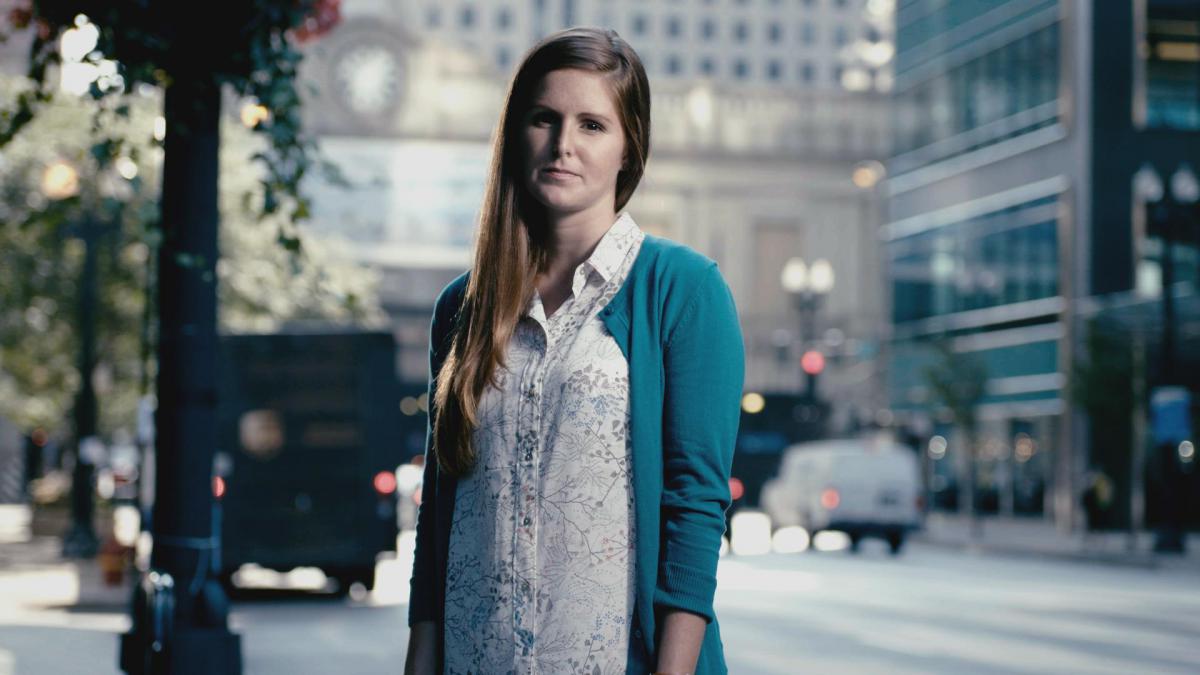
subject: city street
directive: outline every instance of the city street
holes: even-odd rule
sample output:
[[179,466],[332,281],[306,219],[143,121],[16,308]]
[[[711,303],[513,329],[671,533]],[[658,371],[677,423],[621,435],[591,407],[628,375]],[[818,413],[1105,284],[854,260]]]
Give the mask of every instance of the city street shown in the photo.
[[[983,555],[913,541],[900,557],[891,558],[880,541],[866,540],[857,556],[840,549],[722,559],[717,603],[731,672],[748,674],[847,673],[1191,673],[1200,661],[1200,600],[1194,570],[1150,570],[1093,563]],[[376,593],[342,600],[316,591],[278,588],[282,584],[315,589],[322,582],[318,574],[296,573],[282,580],[260,571],[258,583],[277,587],[242,592],[230,622],[242,639],[246,674],[258,675],[341,672],[367,675],[401,672],[405,643],[407,556],[381,563]],[[23,574],[0,573],[0,675],[83,674],[116,675],[116,634],[127,625],[118,602],[69,607],[73,577],[66,567]]]

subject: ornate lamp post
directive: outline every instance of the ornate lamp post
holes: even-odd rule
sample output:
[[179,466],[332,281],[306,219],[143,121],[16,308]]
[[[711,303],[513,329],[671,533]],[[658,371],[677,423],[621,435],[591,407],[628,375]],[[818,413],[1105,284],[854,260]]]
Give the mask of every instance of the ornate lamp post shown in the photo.
[[[1154,461],[1159,466],[1163,484],[1163,495],[1167,503],[1167,523],[1157,533],[1154,549],[1161,552],[1184,552],[1182,492],[1184,488],[1180,479],[1183,469],[1177,449],[1190,440],[1186,422],[1182,424],[1171,423],[1173,418],[1186,419],[1190,391],[1179,380],[1176,353],[1176,312],[1174,295],[1175,269],[1173,250],[1177,238],[1182,238],[1185,224],[1196,228],[1197,204],[1200,200],[1200,183],[1190,165],[1185,162],[1172,175],[1167,189],[1154,167],[1146,163],[1134,176],[1135,188],[1146,202],[1148,232],[1160,236],[1162,243],[1160,269],[1163,328],[1159,375],[1150,396],[1151,409],[1154,420]],[[1170,408],[1183,408],[1183,414],[1173,414]],[[1200,247],[1200,233],[1197,233],[1196,245]]]
[[[92,379],[96,364],[95,345],[95,313],[97,274],[97,239],[102,233],[90,215],[85,215],[84,220],[69,230],[84,243],[85,258],[79,281],[78,314],[80,343],[79,364],[80,386],[73,405],[73,419],[75,450],[71,496],[72,525],[63,539],[63,556],[70,558],[91,558],[98,552],[98,539],[93,526],[94,503],[93,496],[97,438],[97,401]],[[49,199],[60,200],[76,197],[80,192],[78,172],[72,164],[58,160],[47,167],[42,174],[42,191]]]
[[781,286],[793,299],[800,322],[799,334],[802,353],[801,363],[806,375],[806,393],[810,401],[816,399],[816,378],[823,368],[824,362],[821,353],[810,349],[814,334],[815,316],[817,311],[834,286],[834,272],[829,262],[824,259],[818,259],[809,266],[802,258],[796,257],[788,260],[781,273]]

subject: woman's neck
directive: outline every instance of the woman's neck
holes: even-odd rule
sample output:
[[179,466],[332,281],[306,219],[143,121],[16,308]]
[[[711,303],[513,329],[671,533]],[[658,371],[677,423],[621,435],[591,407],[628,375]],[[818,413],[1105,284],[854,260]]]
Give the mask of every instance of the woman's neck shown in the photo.
[[610,208],[584,211],[565,215],[557,218],[549,218],[547,224],[550,235],[550,255],[545,275],[551,278],[557,278],[570,275],[577,266],[589,257],[599,242],[614,223],[617,217],[615,211]]

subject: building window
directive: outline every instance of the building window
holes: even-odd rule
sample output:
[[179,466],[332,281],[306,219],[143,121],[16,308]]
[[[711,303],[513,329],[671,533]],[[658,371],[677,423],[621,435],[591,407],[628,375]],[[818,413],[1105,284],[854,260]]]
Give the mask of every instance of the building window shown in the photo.
[[832,69],[832,78],[835,84],[840,84],[842,79],[842,75],[844,70],[843,66],[839,64],[835,64]]
[[636,35],[643,35],[646,33],[648,21],[645,15],[639,14],[633,15],[631,30]]
[[506,8],[501,8],[497,14],[496,23],[498,28],[502,29],[506,29],[510,26],[511,20],[511,16],[510,11]]
[[781,79],[782,73],[782,65],[779,61],[773,60],[768,62],[766,71],[769,79],[773,81],[777,81]]
[[434,6],[428,8],[426,12],[426,23],[429,28],[439,28],[441,25],[441,14],[440,7]]
[[703,38],[708,39],[714,38],[716,33],[716,26],[713,19],[704,19],[701,25],[701,33]]
[[810,62],[805,62],[801,64],[800,71],[801,77],[804,82],[810,83],[814,81],[815,77],[815,70],[814,65]]
[[676,75],[680,74],[682,67],[680,58],[676,55],[671,55],[667,57],[666,64],[666,72],[671,75]]
[[847,7],[847,0],[835,0],[834,4],[838,9],[843,9]]
[[699,65],[699,69],[702,74],[706,76],[712,76],[715,71],[715,65],[713,59],[710,57],[704,57],[700,59]]
[[[950,138],[959,137],[958,141],[941,145],[940,159],[971,150],[1053,124],[1058,118],[1056,102],[1059,95],[1059,49],[1058,24],[1052,24],[975,58],[955,66],[900,93],[896,100],[900,114],[895,136],[897,153],[901,154]],[[991,124],[1002,119],[1012,120],[1017,126]],[[979,129],[968,141],[963,133]]]
[[847,27],[844,25],[839,25],[835,28],[834,39],[834,43],[836,47],[841,47],[847,44],[849,40],[848,31]]
[[749,67],[747,63],[744,59],[739,59],[734,62],[733,68],[734,76],[738,79],[746,79],[749,74]]
[[464,28],[470,28],[474,25],[475,17],[475,13],[474,8],[470,6],[467,6],[462,8],[460,15],[460,25]]
[[666,25],[666,32],[668,36],[678,38],[682,32],[681,20],[677,17],[672,17],[668,18]]
[[749,30],[747,24],[744,22],[738,21],[733,28],[733,34],[736,41],[743,44],[748,38]]
[[801,42],[806,45],[813,45],[816,41],[816,30],[814,25],[810,22],[802,22],[800,30]]
[[897,323],[1051,297],[1058,294],[1058,239],[1057,235],[1058,197],[1048,196],[894,240],[888,245],[894,297],[892,318]]
[[1141,71],[1135,81],[1135,120],[1141,127],[1200,130],[1200,18],[1200,12],[1152,3],[1148,4],[1144,33],[1141,37],[1140,59],[1135,67]]
[[782,38],[782,27],[777,23],[772,22],[768,27],[768,38],[771,43],[779,43]]

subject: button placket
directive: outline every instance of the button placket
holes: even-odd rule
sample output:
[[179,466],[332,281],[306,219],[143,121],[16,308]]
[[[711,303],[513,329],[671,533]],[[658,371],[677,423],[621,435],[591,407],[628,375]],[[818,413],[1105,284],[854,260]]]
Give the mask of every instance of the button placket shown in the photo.
[[520,640],[521,672],[531,671],[533,662],[524,660],[532,657],[538,647],[533,641],[537,623],[534,608],[536,594],[537,562],[537,526],[534,519],[536,480],[536,463],[534,457],[540,443],[538,431],[541,421],[541,385],[547,365],[550,346],[549,332],[554,328],[538,322],[538,336],[523,375],[521,387],[522,395],[518,406],[517,457],[514,467],[514,503],[513,524],[517,530],[513,542],[513,567],[521,572],[522,579],[514,589],[513,621],[517,634],[524,637]]

